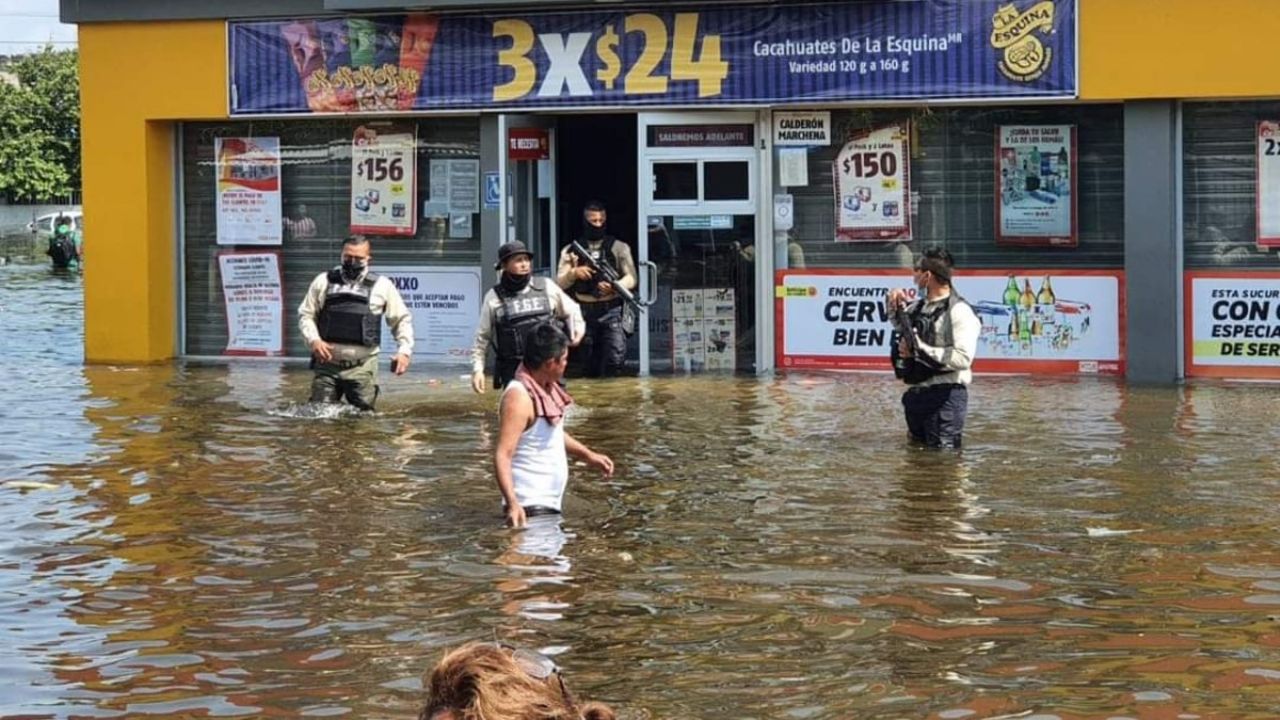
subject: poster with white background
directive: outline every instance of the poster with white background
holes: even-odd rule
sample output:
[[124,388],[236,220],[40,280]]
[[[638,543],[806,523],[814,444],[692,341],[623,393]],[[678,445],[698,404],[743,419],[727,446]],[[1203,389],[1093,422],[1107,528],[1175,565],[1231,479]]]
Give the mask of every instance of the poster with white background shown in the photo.
[[351,232],[372,235],[413,236],[416,232],[416,130],[406,130],[378,123],[359,126],[354,133],[352,146],[351,199]]
[[[955,289],[970,303],[982,326],[974,367],[976,371],[1122,374],[1123,368],[1121,337],[1122,278],[1118,272],[1089,271],[1055,272],[1012,270],[960,274],[955,277]],[[889,289],[905,288],[914,293],[911,276],[894,271],[780,271],[775,295],[782,310],[778,365],[784,368],[865,369],[888,371],[891,331],[886,302]],[[1016,299],[1008,290],[1017,285]]]
[[214,139],[216,174],[216,241],[218,245],[282,245],[281,157],[279,137],[220,137]]
[[910,216],[909,159],[908,143],[909,133],[907,124],[895,124],[855,135],[843,145],[833,165],[836,209],[836,233],[839,240],[911,240]]
[[[398,290],[413,318],[415,337],[414,361],[441,364],[469,364],[483,293],[481,268],[477,267],[425,266],[379,266],[375,271],[389,278]],[[395,341],[389,332],[384,332],[381,351],[388,356],[396,351]]]
[[1241,273],[1223,276],[1209,272],[1188,274],[1189,352],[1188,375],[1206,375],[1231,377],[1280,378],[1280,273]]
[[279,255],[275,252],[257,252],[237,253],[227,252],[219,255],[218,260],[228,332],[228,341],[224,355],[275,356],[283,354],[283,289]]
[[1257,223],[1257,244],[1259,248],[1280,247],[1280,121],[1260,121],[1257,127],[1256,165],[1257,171],[1256,187]]

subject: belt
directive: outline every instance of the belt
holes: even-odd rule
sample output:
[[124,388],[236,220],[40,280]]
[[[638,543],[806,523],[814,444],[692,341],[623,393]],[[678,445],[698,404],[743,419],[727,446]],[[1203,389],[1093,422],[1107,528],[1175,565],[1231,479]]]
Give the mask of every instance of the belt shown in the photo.
[[916,385],[907,387],[907,392],[915,393],[943,389],[961,388],[966,387],[964,383],[940,383],[938,384]]
[[525,513],[526,517],[534,517],[552,515],[562,515],[561,511],[555,509],[550,507],[534,505],[536,506],[527,506],[523,508]]
[[585,310],[589,308],[600,309],[608,309],[622,304],[623,300],[619,297],[611,300],[599,301],[586,301],[579,298],[577,301],[582,307]]

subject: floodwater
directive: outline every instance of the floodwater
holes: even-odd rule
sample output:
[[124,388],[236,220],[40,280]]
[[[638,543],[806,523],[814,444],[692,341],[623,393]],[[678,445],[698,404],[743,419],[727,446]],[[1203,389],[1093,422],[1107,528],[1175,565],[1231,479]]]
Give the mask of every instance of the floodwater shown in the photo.
[[1105,379],[978,378],[963,455],[920,452],[906,447],[892,378],[869,375],[654,379],[570,384],[581,405],[570,430],[616,459],[618,475],[607,481],[575,469],[563,529],[545,526],[522,533],[502,529],[489,464],[495,396],[474,397],[457,373],[389,380],[378,417],[303,418],[289,404],[305,395],[309,374],[299,365],[82,367],[80,279],[22,265],[0,267],[0,315],[8,377],[0,421],[0,717],[412,717],[420,700],[420,675],[444,649],[469,640],[499,638],[554,653],[579,696],[611,702],[625,718],[1265,718],[1280,708],[1280,516],[1276,387],[1255,384],[1138,389]]

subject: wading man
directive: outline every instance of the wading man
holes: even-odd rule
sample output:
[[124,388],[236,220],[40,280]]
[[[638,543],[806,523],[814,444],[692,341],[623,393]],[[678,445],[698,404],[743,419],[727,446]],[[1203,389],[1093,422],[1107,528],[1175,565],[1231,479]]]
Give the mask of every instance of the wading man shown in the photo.
[[912,269],[918,296],[912,303],[906,290],[896,289],[890,291],[887,302],[895,330],[892,345],[895,374],[910,386],[902,397],[908,430],[912,440],[934,448],[960,448],[967,411],[968,387],[972,380],[971,368],[981,328],[980,322],[970,306],[952,287],[953,258],[947,250],[935,248],[924,252]]

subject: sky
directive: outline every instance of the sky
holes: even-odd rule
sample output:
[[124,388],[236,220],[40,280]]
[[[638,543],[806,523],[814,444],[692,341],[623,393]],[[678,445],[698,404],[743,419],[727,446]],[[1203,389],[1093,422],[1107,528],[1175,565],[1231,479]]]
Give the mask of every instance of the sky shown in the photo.
[[59,0],[0,0],[0,55],[12,55],[38,50],[51,40],[55,49],[69,49],[75,47],[77,33],[75,25],[64,25],[59,22]]

